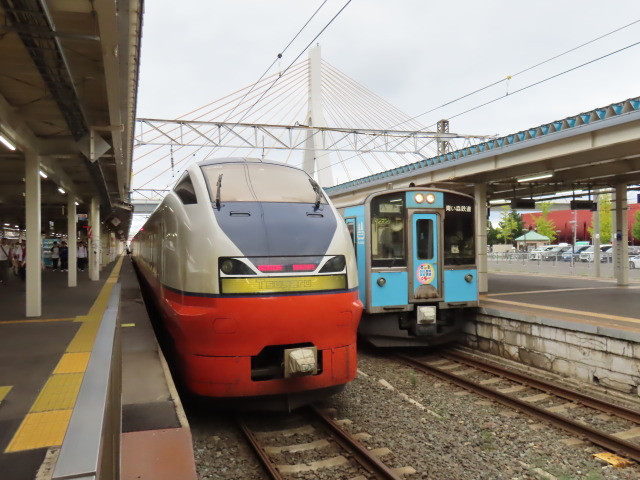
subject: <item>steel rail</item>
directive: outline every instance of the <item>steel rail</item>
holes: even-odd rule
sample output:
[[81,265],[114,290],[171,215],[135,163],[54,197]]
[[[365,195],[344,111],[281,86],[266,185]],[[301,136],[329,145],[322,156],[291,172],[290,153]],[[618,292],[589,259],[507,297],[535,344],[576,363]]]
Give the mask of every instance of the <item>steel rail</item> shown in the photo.
[[336,441],[346,450],[352,454],[354,459],[365,469],[372,474],[378,479],[383,480],[399,480],[403,479],[368,450],[356,439],[346,431],[339,426],[335,421],[322,412],[316,407],[312,405],[308,408],[312,413],[322,424]]
[[565,388],[545,381],[532,378],[527,376],[484,361],[472,358],[460,352],[454,351],[448,351],[442,354],[445,358],[449,358],[465,364],[511,380],[529,385],[535,388],[552,393],[557,396],[565,398],[599,410],[608,412],[617,416],[631,421],[640,425],[640,412],[621,406],[609,403],[594,397],[571,390]]
[[237,417],[236,421],[251,447],[252,447],[258,458],[271,478],[275,480],[282,480],[284,478],[277,469],[275,464],[271,460],[268,454],[264,450],[264,449],[253,433],[241,419]]
[[464,389],[469,390],[496,401],[506,406],[523,412],[559,427],[581,438],[586,438],[591,442],[618,454],[632,459],[636,462],[640,461],[640,446],[631,443],[559,415],[518,399],[508,396],[490,388],[472,382],[445,371],[424,363],[402,354],[395,354],[395,357],[413,366],[422,371],[454,384]]

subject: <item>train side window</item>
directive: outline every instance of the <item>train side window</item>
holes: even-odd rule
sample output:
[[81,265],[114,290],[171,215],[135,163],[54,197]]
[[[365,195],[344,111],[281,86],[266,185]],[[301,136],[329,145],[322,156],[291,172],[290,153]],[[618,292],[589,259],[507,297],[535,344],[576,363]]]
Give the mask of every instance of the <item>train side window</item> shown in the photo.
[[421,219],[416,222],[416,230],[417,254],[418,258],[422,260],[428,260],[432,259],[434,255],[433,240],[433,221],[430,219]]
[[174,187],[174,191],[184,204],[197,204],[197,199],[194,187],[190,178],[189,174],[185,174],[178,184]]
[[371,267],[395,267],[406,266],[405,245],[405,218],[404,196],[401,192],[387,195],[382,195],[371,200],[370,208],[371,214]]

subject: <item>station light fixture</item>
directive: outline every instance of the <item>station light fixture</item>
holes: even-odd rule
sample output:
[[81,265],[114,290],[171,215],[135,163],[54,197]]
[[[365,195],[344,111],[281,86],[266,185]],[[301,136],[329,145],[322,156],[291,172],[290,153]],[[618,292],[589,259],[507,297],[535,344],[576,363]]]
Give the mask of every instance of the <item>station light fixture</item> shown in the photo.
[[14,144],[2,134],[0,132],[0,143],[1,143],[6,146],[9,150],[14,151],[16,150],[16,148]]
[[66,193],[64,189],[60,187],[59,186],[58,190],[61,194],[65,194]]
[[45,179],[48,178],[48,175],[44,172],[41,170],[40,169],[39,174],[40,176]]
[[516,180],[519,182],[527,182],[544,179],[549,178],[553,176],[553,172],[546,172],[548,173],[543,173],[536,175],[527,177],[519,178]]

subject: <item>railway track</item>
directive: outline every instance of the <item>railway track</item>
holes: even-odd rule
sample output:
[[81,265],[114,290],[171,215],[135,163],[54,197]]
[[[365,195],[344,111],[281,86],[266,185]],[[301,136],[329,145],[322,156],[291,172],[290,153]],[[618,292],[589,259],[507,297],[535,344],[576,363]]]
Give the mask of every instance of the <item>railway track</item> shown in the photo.
[[[624,440],[627,438],[640,437],[640,412],[604,401],[551,383],[503,368],[495,364],[473,358],[456,351],[448,351],[427,359],[420,359],[397,353],[395,357],[419,370],[496,401],[504,405],[526,413],[545,422],[561,428],[575,436],[589,441],[621,456],[640,462],[640,445]],[[624,431],[610,433],[588,424],[590,419],[597,419],[603,413],[617,417],[624,426]],[[572,419],[569,412],[580,407],[587,407],[592,413],[585,413],[578,419]]]
[[[298,474],[304,474],[311,471],[323,471],[330,467],[332,474],[323,478],[347,478],[355,480],[376,479],[384,480],[393,479],[397,480],[402,479],[402,470],[391,469],[377,457],[385,452],[370,451],[335,421],[322,411],[312,406],[301,411],[303,416],[297,423],[296,427],[283,430],[273,420],[267,426],[252,427],[250,419],[239,417],[237,422],[246,439],[264,467],[270,478],[277,479],[291,478]],[[337,477],[335,469],[340,472]]]

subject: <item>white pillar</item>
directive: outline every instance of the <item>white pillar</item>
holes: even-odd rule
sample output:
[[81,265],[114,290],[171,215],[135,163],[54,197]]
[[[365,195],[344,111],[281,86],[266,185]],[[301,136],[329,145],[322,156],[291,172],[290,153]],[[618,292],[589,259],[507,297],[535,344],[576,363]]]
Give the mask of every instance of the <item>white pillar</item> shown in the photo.
[[38,156],[32,153],[25,153],[25,191],[26,215],[26,317],[42,316],[42,299],[41,282],[42,272],[41,268],[42,254],[41,227],[41,190],[39,170],[40,166],[40,160]]
[[[333,176],[328,152],[324,149],[324,133],[312,130],[308,130],[306,135],[303,168],[309,175],[316,178],[321,187],[329,187],[335,184]],[[320,46],[314,46],[309,51],[309,97],[308,102],[309,108],[306,119],[306,125],[316,127],[327,127],[323,112],[321,64],[321,51]]]
[[596,196],[595,199],[598,204],[596,209],[593,214],[594,236],[593,234],[594,257],[594,273],[596,277],[600,277],[600,246],[601,242],[600,235],[600,214],[599,216],[600,207],[599,196]]
[[628,209],[627,194],[627,184],[618,184],[615,188],[615,223],[616,227],[613,233],[614,238],[613,243],[614,247],[614,270],[618,286],[629,286],[629,280],[628,242],[628,220],[627,213]]
[[93,281],[99,281],[101,249],[100,208],[99,197],[93,197],[91,201],[91,208],[89,222],[89,226],[91,229],[91,236],[88,247],[89,252],[89,279]]
[[109,235],[110,246],[109,251],[110,253],[109,257],[109,261],[110,263],[114,261],[115,261],[117,255],[116,246],[117,245],[115,232],[110,232]]
[[77,287],[77,212],[75,202],[75,198],[71,191],[68,195],[67,212],[67,227],[68,259],[68,287]]
[[477,259],[478,288],[480,293],[488,293],[488,277],[487,254],[487,212],[486,189],[486,183],[481,183],[474,186],[475,206],[476,215],[475,220]]

